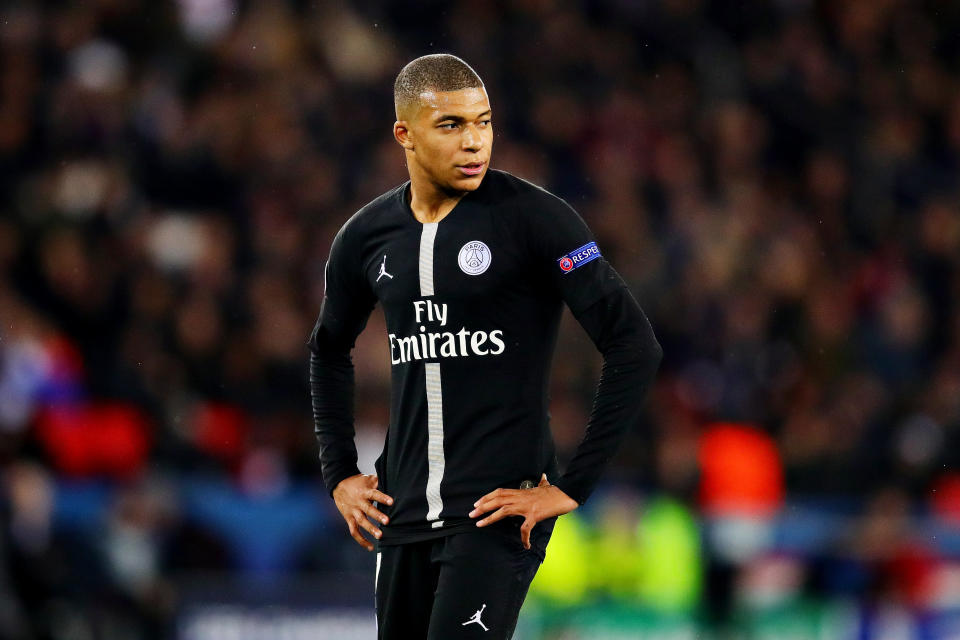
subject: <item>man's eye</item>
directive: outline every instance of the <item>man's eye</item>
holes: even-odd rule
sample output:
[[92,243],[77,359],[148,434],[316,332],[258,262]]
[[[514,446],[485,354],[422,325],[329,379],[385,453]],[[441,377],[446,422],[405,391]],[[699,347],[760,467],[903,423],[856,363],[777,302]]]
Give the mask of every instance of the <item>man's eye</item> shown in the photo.
[[440,125],[440,128],[451,130],[455,129],[459,126],[455,123],[446,123]]
[[485,127],[490,125],[491,124],[491,120],[489,119],[485,119],[480,122],[481,125]]

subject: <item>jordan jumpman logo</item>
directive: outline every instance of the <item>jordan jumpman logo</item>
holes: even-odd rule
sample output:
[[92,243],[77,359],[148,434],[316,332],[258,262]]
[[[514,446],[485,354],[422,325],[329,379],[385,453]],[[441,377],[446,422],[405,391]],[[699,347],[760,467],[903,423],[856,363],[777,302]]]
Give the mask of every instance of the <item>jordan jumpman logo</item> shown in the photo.
[[470,619],[462,624],[462,627],[472,623],[476,623],[480,625],[485,631],[489,630],[480,619],[480,617],[486,606],[485,602],[481,609],[476,612]]
[[383,259],[378,276],[375,282],[379,282],[380,279],[385,276],[393,280],[393,276],[386,271],[385,266],[386,255],[384,254]]

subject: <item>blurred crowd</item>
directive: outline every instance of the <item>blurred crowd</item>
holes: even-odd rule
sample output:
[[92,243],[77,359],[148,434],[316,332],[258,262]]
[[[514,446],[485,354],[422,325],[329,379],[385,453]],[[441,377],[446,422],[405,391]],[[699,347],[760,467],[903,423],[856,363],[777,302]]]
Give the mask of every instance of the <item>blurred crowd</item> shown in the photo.
[[[944,0],[751,0],[735,3],[706,0],[484,0],[468,3],[93,0],[88,2],[10,2],[0,9],[0,463],[4,469],[1,583],[0,629],[71,628],[73,612],[38,594],[92,593],[87,584],[135,602],[144,619],[164,619],[174,598],[164,578],[181,569],[226,569],[244,565],[226,550],[224,527],[198,527],[181,513],[185,478],[230,487],[243,497],[280,496],[303,485],[327,516],[309,411],[305,343],[320,306],[325,257],[334,233],[358,207],[407,178],[401,151],[391,137],[393,77],[410,58],[430,52],[454,52],[478,69],[492,100],[496,135],[492,164],[544,186],[567,199],[590,224],[604,253],[630,284],[664,347],[665,359],[646,414],[608,475],[622,487],[678,498],[698,516],[714,516],[703,501],[703,437],[708,424],[745,424],[770,440],[786,496],[865,504],[863,528],[892,519],[898,532],[862,552],[879,558],[913,534],[903,519],[919,511],[960,523],[960,4]],[[600,361],[582,331],[567,317],[553,371],[553,426],[562,457],[569,456],[583,433]],[[356,352],[360,465],[370,472],[388,420],[389,366],[381,311],[376,310]],[[107,506],[80,553],[55,543],[56,489],[94,481],[117,490],[96,503]],[[358,562],[333,517],[328,547],[273,566],[316,569]]]

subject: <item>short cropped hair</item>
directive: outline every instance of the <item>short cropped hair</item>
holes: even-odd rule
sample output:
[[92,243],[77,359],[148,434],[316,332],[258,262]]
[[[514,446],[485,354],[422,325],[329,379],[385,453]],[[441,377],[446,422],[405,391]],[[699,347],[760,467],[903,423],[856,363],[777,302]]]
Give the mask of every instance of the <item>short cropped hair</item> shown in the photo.
[[396,78],[394,89],[395,110],[398,120],[410,106],[419,103],[421,93],[429,91],[454,91],[468,88],[485,87],[478,74],[462,59],[451,54],[430,54],[415,59],[404,66]]

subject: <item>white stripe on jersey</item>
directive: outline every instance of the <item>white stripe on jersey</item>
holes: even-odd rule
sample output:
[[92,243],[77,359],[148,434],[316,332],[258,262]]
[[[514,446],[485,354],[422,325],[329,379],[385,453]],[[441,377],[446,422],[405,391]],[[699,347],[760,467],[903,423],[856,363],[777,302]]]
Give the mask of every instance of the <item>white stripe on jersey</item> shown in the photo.
[[[378,586],[378,582],[381,565],[382,552],[378,552],[376,559],[375,582],[375,587],[374,592],[376,601],[376,597]],[[376,622],[376,627],[379,636],[379,616],[375,616]]]
[[444,471],[445,465],[443,442],[442,395],[440,369],[440,363],[425,363],[427,408],[428,412],[428,443],[427,460],[428,472],[426,492],[428,506],[427,521],[433,521],[433,529],[442,526],[443,522],[438,520],[443,507],[440,491],[440,486]]
[[[428,415],[427,422],[428,434],[426,499],[428,504],[427,521],[432,521],[432,528],[440,528],[444,523],[438,519],[443,508],[440,487],[444,472],[445,464],[443,445],[443,421],[441,375],[439,363],[425,363],[426,394]],[[434,258],[434,244],[439,223],[424,223],[422,231],[419,258],[419,270],[420,292],[422,297],[434,296],[434,280],[433,276]]]
[[421,296],[430,296],[434,295],[433,263],[434,243],[439,223],[425,223],[423,226],[420,245],[419,262],[419,273],[420,289]]

